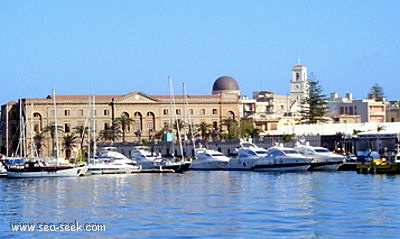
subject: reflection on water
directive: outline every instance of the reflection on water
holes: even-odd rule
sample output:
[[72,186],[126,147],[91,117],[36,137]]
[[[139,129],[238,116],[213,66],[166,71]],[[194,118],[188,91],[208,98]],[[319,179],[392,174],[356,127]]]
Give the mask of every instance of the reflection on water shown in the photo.
[[[269,238],[290,237],[301,238],[336,237],[396,237],[400,229],[398,225],[400,200],[397,199],[400,185],[398,176],[360,175],[353,172],[319,173],[294,173],[278,174],[247,172],[187,172],[183,174],[146,174],[97,176],[76,178],[0,179],[1,200],[0,217],[0,230],[7,236],[28,236],[57,237],[63,236],[84,237],[178,237]],[[73,222],[76,220],[82,223],[105,223],[106,232],[76,232],[72,234],[52,232],[33,232],[29,233],[11,232],[9,222],[50,223]]]

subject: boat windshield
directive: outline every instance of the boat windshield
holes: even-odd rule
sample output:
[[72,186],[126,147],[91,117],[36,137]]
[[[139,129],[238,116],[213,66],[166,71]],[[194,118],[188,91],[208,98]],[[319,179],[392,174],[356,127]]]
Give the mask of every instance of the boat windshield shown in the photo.
[[315,151],[319,153],[330,153],[330,151],[328,149],[324,148],[316,148]]
[[220,153],[213,153],[212,156],[215,156],[220,157],[225,155],[221,153]]
[[285,152],[283,153],[290,154],[299,154],[299,152],[295,150],[287,149],[283,150]]
[[267,153],[267,151],[265,150],[258,150],[255,152],[259,155],[266,155]]

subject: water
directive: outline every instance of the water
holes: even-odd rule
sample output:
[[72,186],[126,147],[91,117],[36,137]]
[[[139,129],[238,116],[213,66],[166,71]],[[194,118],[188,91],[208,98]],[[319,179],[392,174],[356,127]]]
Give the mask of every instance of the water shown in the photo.
[[[0,215],[0,237],[85,238],[245,238],[396,238],[400,232],[400,202],[399,198],[400,186],[400,176],[374,175],[361,175],[354,172],[312,173],[293,173],[279,174],[248,172],[234,172],[222,171],[200,172],[189,171],[182,174],[159,174],[105,175],[75,178],[0,179],[1,200]],[[64,223],[103,223],[106,231],[90,232],[45,232],[41,231],[25,232],[13,232],[9,225],[16,222],[32,223],[42,225]]]

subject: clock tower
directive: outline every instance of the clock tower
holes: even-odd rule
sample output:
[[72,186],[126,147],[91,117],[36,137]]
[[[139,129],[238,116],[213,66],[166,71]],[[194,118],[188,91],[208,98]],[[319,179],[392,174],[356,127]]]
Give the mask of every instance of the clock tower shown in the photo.
[[309,96],[309,86],[307,78],[307,68],[304,66],[300,64],[300,60],[298,60],[298,63],[292,67],[292,77],[290,83],[290,92],[291,106],[292,106],[290,110],[291,112],[295,112],[297,113],[300,109],[300,103],[301,101]]

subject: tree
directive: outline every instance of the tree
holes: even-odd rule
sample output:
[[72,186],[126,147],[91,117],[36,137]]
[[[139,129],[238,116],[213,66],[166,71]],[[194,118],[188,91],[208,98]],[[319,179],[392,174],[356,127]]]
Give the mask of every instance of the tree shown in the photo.
[[328,120],[324,117],[328,110],[327,105],[327,96],[322,93],[323,89],[318,80],[314,76],[312,72],[309,78],[309,94],[307,98],[303,99],[300,103],[302,108],[299,113],[302,115],[302,122],[306,124],[312,124],[320,122],[324,122]]
[[80,140],[79,145],[81,150],[83,147],[84,140],[85,138],[85,134],[86,136],[88,132],[88,128],[81,124],[73,128],[74,129],[76,134],[79,135]]
[[114,125],[118,128],[120,128],[122,133],[122,139],[124,143],[125,141],[125,135],[127,128],[128,130],[130,126],[134,124],[134,120],[130,118],[128,114],[124,113],[120,115],[122,116],[115,119],[114,118],[113,125]]
[[246,122],[241,122],[240,127],[241,137],[248,137],[259,138],[259,129],[255,128],[253,125],[253,124]]
[[71,155],[71,153],[76,146],[77,145],[76,140],[77,142],[78,138],[76,135],[72,134],[67,134],[63,137],[64,141],[65,157],[66,159],[70,159]]
[[201,138],[204,140],[209,136],[210,132],[212,129],[212,125],[205,122],[202,122],[198,125],[198,129],[201,133]]
[[[44,145],[43,141],[44,141],[45,138],[43,134],[38,132],[37,131],[33,137],[33,145],[30,146],[33,147],[34,147],[36,155],[36,156],[40,156],[42,155],[41,152],[42,148]],[[34,156],[33,154],[32,156]]]
[[104,141],[113,141],[119,139],[121,131],[120,131],[117,129],[104,129],[106,130],[102,130],[99,132],[99,136],[98,138],[103,140]]
[[384,92],[381,86],[380,86],[376,83],[375,83],[370,90],[369,94],[374,95],[375,95],[377,101],[383,101],[385,97]]
[[238,138],[239,134],[239,127],[238,122],[234,119],[230,117],[226,119],[224,119],[221,121],[221,125],[226,127],[227,131],[228,131],[226,137],[227,139],[231,139]]
[[[55,131],[56,127],[54,122],[42,129],[42,134],[44,135],[49,133],[52,140],[52,152],[55,153],[55,140],[59,140],[57,139],[55,139]],[[57,128],[57,132],[64,132],[63,127],[58,125]]]

